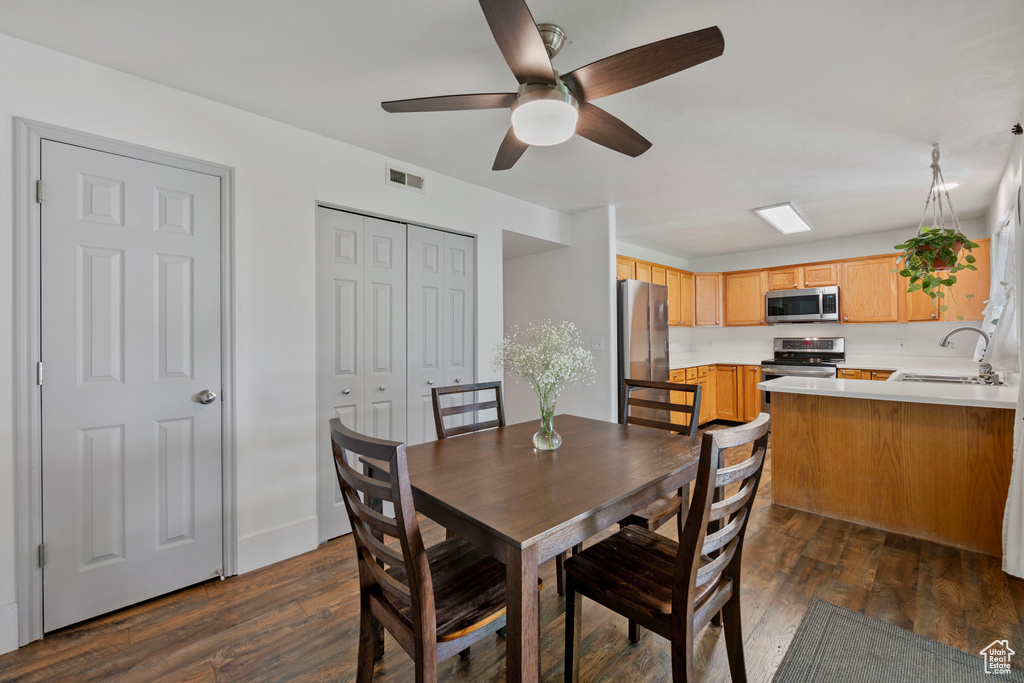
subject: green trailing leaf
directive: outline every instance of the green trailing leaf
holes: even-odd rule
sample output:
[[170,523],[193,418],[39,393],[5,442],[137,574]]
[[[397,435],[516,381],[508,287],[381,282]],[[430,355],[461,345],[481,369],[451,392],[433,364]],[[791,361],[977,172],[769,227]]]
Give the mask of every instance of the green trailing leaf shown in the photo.
[[994,318],[991,322],[992,325],[997,325],[999,321],[999,319],[998,318]]
[[948,306],[947,305],[943,305],[939,307],[940,312],[941,311],[944,312],[948,310]]
[[972,299],[976,296],[972,293],[970,293],[964,296],[968,300]]
[[965,319],[964,316],[960,315],[957,315],[956,318],[958,321],[962,321]]
[[968,253],[965,257],[965,261],[970,264],[972,264],[976,262],[976,257]]
[[922,289],[922,285],[919,283],[914,283],[910,287],[909,286],[908,293],[912,293],[918,291]]

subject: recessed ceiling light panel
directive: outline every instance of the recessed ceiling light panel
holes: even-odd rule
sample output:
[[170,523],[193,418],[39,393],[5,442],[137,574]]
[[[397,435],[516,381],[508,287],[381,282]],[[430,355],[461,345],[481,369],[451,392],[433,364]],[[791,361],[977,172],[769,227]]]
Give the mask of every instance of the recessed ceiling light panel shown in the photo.
[[784,234],[789,234],[811,230],[812,226],[808,222],[791,202],[753,209],[760,217]]

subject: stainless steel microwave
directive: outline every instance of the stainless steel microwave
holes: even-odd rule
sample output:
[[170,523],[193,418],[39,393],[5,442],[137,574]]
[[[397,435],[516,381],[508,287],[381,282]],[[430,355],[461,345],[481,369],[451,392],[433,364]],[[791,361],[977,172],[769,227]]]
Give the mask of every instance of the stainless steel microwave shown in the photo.
[[769,323],[839,322],[838,286],[801,289],[767,292],[766,297],[766,319]]

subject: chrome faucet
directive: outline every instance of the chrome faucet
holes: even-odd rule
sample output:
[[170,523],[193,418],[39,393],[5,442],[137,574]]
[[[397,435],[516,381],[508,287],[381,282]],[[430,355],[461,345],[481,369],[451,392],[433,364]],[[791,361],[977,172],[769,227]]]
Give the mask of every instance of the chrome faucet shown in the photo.
[[979,366],[979,376],[983,378],[987,384],[1001,384],[999,377],[993,370],[992,366],[986,361],[988,349],[991,343],[991,339],[990,335],[981,329],[973,326],[960,326],[948,332],[940,343],[940,347],[948,347],[950,339],[955,333],[968,330],[975,332],[984,338],[985,344]]

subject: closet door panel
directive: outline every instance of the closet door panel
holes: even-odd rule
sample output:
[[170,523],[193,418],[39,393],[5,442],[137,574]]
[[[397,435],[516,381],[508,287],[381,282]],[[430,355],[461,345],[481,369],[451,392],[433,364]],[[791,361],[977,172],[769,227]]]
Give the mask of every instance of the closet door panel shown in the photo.
[[442,312],[445,298],[444,275],[444,232],[418,226],[408,225],[408,387],[407,391],[408,421],[407,441],[410,445],[435,440],[436,436],[432,407],[431,388],[444,386],[443,359],[444,341]]

